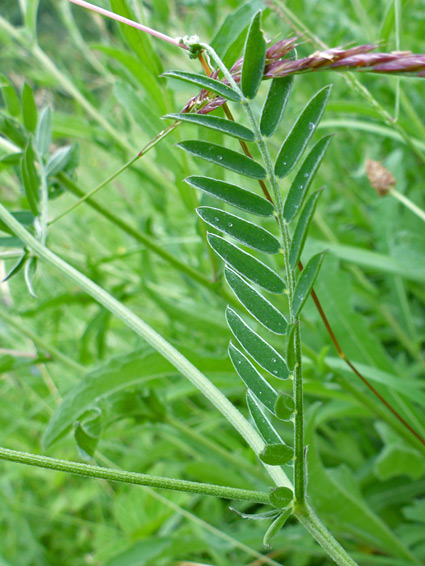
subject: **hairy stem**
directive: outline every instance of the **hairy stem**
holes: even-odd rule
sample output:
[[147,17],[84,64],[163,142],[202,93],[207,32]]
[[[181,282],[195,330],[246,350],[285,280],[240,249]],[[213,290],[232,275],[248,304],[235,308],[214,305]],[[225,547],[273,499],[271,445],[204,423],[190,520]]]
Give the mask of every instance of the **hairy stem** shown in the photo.
[[269,493],[230,487],[155,476],[144,474],[101,467],[22,452],[0,447],[0,459],[32,466],[93,478],[138,485],[159,488],[230,499],[250,501],[265,504],[269,504]]

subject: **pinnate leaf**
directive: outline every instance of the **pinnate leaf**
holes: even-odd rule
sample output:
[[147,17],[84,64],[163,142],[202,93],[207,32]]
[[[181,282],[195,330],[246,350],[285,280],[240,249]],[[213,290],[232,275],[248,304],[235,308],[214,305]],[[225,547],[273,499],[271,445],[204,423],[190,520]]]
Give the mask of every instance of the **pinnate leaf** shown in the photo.
[[229,86],[222,83],[216,80],[205,76],[205,75],[176,70],[172,70],[164,73],[160,76],[181,80],[188,83],[193,84],[223,97],[229,100],[237,102],[240,101],[240,94],[234,90]]
[[260,129],[263,136],[270,137],[276,131],[284,112],[291,92],[294,78],[291,75],[286,77],[276,78],[272,80],[267,97],[262,112],[260,124]]
[[323,191],[321,190],[314,193],[309,197],[297,223],[291,244],[289,260],[291,268],[294,269],[300,259],[304,246],[310,223],[313,217],[318,199]]
[[297,282],[294,294],[293,305],[293,315],[298,316],[302,309],[312,289],[320,269],[324,256],[324,252],[317,254],[311,258],[301,273]]
[[280,248],[280,243],[271,233],[255,224],[217,208],[209,207],[199,207],[197,210],[198,215],[208,224],[236,239],[245,245],[254,249],[270,254],[275,254],[279,252]]
[[322,138],[313,148],[303,163],[289,189],[284,205],[284,218],[288,223],[295,217],[302,206],[308,190],[321,163],[332,138],[332,134]]
[[168,114],[163,117],[183,122],[186,122],[216,130],[233,137],[247,141],[254,141],[255,137],[253,132],[248,128],[234,121],[215,116],[192,113],[183,113],[177,114]]
[[275,294],[279,294],[283,293],[285,286],[283,280],[270,268],[251,255],[232,244],[221,237],[214,234],[208,234],[208,241],[210,245],[221,258],[238,272],[268,291]]
[[243,93],[247,98],[251,99],[255,98],[257,92],[263,76],[266,56],[266,51],[267,45],[261,27],[261,20],[262,12],[258,11],[253,18],[249,29],[245,46],[243,64],[241,74],[241,88]]
[[266,299],[233,270],[226,266],[225,269],[225,276],[226,280],[239,300],[252,316],[266,328],[276,334],[284,335],[287,327],[287,322],[284,316]]
[[250,328],[236,312],[229,307],[226,308],[226,318],[231,331],[235,337],[250,356],[264,369],[277,378],[286,380],[289,376],[289,371],[285,361],[277,351],[255,332]]
[[229,183],[219,180],[207,177],[197,176],[190,176],[185,181],[192,186],[221,200],[240,209],[259,216],[271,216],[274,212],[274,208],[272,203],[256,194]]
[[187,140],[176,144],[177,146],[194,155],[245,176],[257,179],[264,179],[266,176],[266,171],[260,164],[246,156],[222,146],[203,141],[193,140]]
[[323,114],[330,93],[331,85],[319,91],[308,103],[297,120],[292,129],[283,143],[277,158],[275,166],[275,172],[278,177],[282,178],[289,174],[301,157]]

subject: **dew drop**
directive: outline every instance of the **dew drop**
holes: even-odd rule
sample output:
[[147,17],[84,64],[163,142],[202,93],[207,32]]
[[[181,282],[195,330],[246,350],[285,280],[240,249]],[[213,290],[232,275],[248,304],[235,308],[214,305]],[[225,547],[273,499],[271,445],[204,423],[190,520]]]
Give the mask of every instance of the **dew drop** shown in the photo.
[[278,374],[278,370],[273,370],[273,374],[276,375]]
[[233,227],[233,223],[229,223],[228,226],[229,228]]
[[215,221],[218,222],[219,222],[219,218],[217,217],[215,217]]
[[272,358],[271,362],[272,360],[272,363],[276,363],[277,362],[276,358]]
[[222,156],[218,156],[218,159],[221,160],[222,160]]
[[283,164],[284,165],[286,165],[288,163],[284,161]]
[[304,187],[304,185],[300,185],[299,188],[299,189],[303,189]]
[[309,129],[312,130],[314,129],[314,124],[315,123],[311,122],[309,124]]
[[304,176],[306,178],[308,178],[309,174],[307,173],[305,173]]

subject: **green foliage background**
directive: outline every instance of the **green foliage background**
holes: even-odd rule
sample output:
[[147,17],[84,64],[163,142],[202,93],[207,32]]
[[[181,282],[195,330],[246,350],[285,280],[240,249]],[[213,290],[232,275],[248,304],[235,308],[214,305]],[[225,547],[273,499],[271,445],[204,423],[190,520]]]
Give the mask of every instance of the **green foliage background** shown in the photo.
[[[38,265],[34,286],[38,299],[29,296],[22,272],[2,286],[0,333],[2,356],[0,445],[38,453],[43,452],[43,434],[48,455],[73,460],[83,457],[80,446],[97,445],[95,459],[100,465],[253,489],[266,489],[270,482],[252,454],[225,420],[182,378],[121,323],[46,266]],[[367,75],[357,76],[370,93],[369,101],[346,83],[342,74],[323,72],[297,77],[285,118],[272,142],[275,152],[307,99],[328,83],[335,85],[319,134],[337,133],[314,186],[326,185],[306,247],[306,257],[325,248],[330,249],[315,288],[344,350],[379,390],[421,434],[425,436],[423,374],[425,239],[422,221],[391,197],[379,198],[366,180],[364,166],[367,157],[383,161],[396,177],[398,190],[423,207],[423,169],[425,160],[424,79],[401,79]],[[197,136],[196,127],[184,124],[93,199],[182,262],[218,283],[202,286],[85,203],[49,228],[48,247],[114,294],[188,356],[245,413],[244,387],[225,355],[230,335],[223,313],[226,305],[219,263],[208,251],[204,231],[194,211],[200,197],[181,180],[190,174],[223,175],[222,170],[194,161],[173,145],[182,139]],[[52,151],[70,144],[74,149],[66,174],[86,193],[127,161],[164,127],[161,115],[178,111],[196,91],[185,85],[158,77],[170,67],[198,71],[200,65],[173,47],[70,6],[66,1],[41,1],[38,16],[38,46],[32,41],[37,3],[27,0],[24,20],[18,3],[2,1],[0,26],[1,72],[21,92],[24,80],[32,86],[38,110],[48,105],[54,110]],[[252,563],[262,549],[263,523],[242,520],[221,500],[110,484],[4,463],[0,464],[0,565],[85,564],[167,566],[185,560],[219,566]],[[374,413],[370,395],[339,360],[311,301],[304,308],[303,322],[311,503],[361,565],[399,566],[424,562],[425,470],[424,451],[395,432]],[[293,33],[294,14],[306,29],[298,57],[319,48],[308,41],[308,30],[330,47],[383,40],[386,51],[398,48],[425,53],[421,2],[290,0],[284,5],[270,2],[263,21],[267,36],[276,41]],[[265,3],[255,0],[241,7],[238,1],[130,2],[140,20],[172,37],[196,34],[212,44],[229,65],[240,56],[250,16]],[[6,97],[0,110],[0,196],[11,210],[29,210],[11,154],[20,137],[10,138],[10,125],[24,122],[21,107]],[[276,538],[270,563],[298,566],[329,564],[329,560],[300,525],[290,521]],[[51,220],[72,205],[76,198],[55,180],[50,207]],[[385,124],[374,101],[399,120]],[[282,425],[280,433],[291,444],[291,428]],[[400,557],[400,547],[412,550],[411,561]],[[112,10],[123,10],[125,0],[112,0]],[[209,133],[210,142],[225,143],[218,133]],[[239,505],[238,509],[254,513],[258,506]],[[261,224],[273,232],[273,218]],[[7,274],[14,262],[7,258],[4,269]]]

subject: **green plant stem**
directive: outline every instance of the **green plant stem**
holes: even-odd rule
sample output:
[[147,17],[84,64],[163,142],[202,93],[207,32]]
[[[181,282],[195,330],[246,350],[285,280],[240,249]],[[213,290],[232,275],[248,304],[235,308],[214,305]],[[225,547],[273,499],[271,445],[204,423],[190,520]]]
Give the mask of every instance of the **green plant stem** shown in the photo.
[[13,462],[69,473],[82,476],[119,482],[172,490],[244,501],[250,501],[269,505],[269,494],[264,492],[189,481],[156,476],[101,467],[22,452],[0,447],[0,459]]
[[407,197],[395,189],[393,188],[389,190],[389,194],[393,196],[409,209],[417,216],[423,221],[425,221],[425,211],[416,205]]
[[[157,332],[120,302],[91,280],[57,256],[38,241],[0,204],[0,218],[23,243],[37,256],[55,268],[71,281],[76,284],[118,318],[127,326],[140,336],[166,359],[182,374],[220,411],[251,447],[257,455],[264,449],[264,442],[258,434],[231,402],[192,364]],[[291,483],[281,468],[265,465],[266,470],[275,483],[280,486],[292,487]]]
[[326,550],[328,554],[337,564],[347,566],[358,566],[356,562],[350,557],[344,549],[327,529],[314,512],[307,504],[295,507],[294,514],[320,545]]
[[53,361],[61,362],[79,375],[87,370],[86,368],[73,360],[58,350],[49,343],[41,338],[39,335],[31,331],[28,326],[17,320],[13,317],[6,313],[3,306],[0,310],[0,318],[6,321],[10,325],[17,329],[20,333],[29,338],[37,347],[51,355]]

